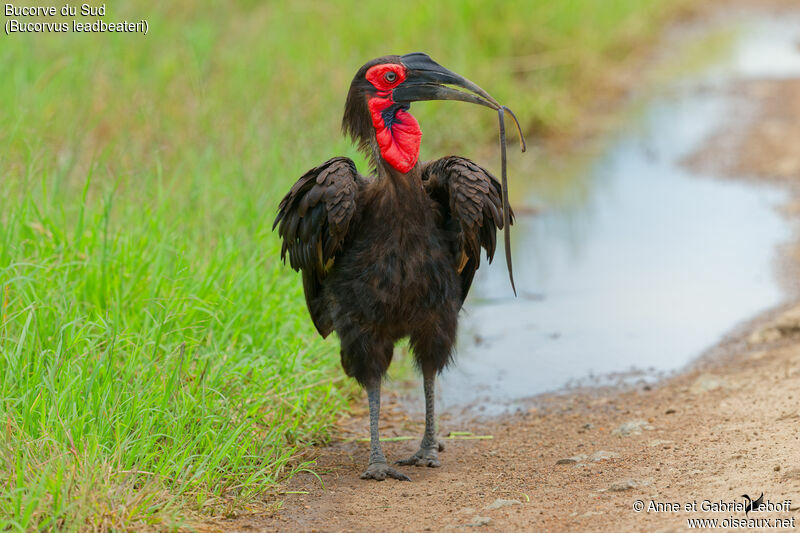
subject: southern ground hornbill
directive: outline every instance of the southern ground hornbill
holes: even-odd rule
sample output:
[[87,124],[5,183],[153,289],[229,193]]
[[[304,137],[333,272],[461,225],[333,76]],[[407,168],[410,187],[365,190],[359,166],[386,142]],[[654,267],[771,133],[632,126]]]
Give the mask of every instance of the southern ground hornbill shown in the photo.
[[505,147],[502,115],[506,109],[475,84],[441,66],[423,53],[384,57],[367,62],[355,75],[347,97],[342,128],[371,158],[375,175],[369,179],[359,174],[352,160],[337,156],[304,174],[281,201],[275,223],[283,240],[282,259],[288,253],[291,266],[302,273],[306,302],[315,327],[324,338],[336,330],[341,344],[341,363],[347,375],[355,378],[367,391],[370,414],[371,450],[368,467],[361,478],[382,480],[388,477],[409,481],[409,477],[388,465],[378,437],[381,382],[392,360],[394,343],[408,336],[416,364],[422,372],[426,406],[425,429],[418,452],[398,464],[437,467],[442,446],[434,436],[434,376],[451,361],[458,315],[480,262],[480,247],[484,248],[490,262],[496,246],[496,228],[509,227],[512,215],[502,186],[490,173],[468,159],[452,156],[425,163],[418,162],[421,134],[418,122],[408,112],[411,102],[423,100],[460,100],[490,107],[500,114],[503,175],[505,179]]

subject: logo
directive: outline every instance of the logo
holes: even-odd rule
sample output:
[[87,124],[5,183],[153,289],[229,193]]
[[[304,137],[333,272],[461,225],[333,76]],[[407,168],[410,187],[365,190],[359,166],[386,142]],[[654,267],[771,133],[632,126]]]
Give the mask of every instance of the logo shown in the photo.
[[750,511],[758,511],[763,505],[764,496],[763,491],[759,498],[754,501],[746,494],[741,496],[746,499],[747,503],[745,506],[745,511],[746,517]]

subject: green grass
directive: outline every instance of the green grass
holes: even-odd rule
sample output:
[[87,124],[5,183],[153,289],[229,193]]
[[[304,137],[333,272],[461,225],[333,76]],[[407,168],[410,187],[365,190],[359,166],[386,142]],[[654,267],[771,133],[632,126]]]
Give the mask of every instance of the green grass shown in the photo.
[[[149,35],[28,34],[0,37],[0,318],[0,531],[174,527],[192,518],[275,504],[275,485],[306,465],[307,446],[327,440],[356,388],[340,376],[337,341],[318,339],[306,314],[298,276],[278,262],[279,243],[270,228],[279,197],[302,171],[336,154],[363,160],[339,134],[340,113],[351,75],[367,59],[390,52],[426,51],[442,64],[474,80],[515,110],[531,133],[571,132],[611,66],[625,60],[634,48],[651,37],[680,0],[580,0],[549,2],[531,0],[500,4],[480,1],[416,2],[402,6],[383,2],[208,3],[199,9],[194,2],[108,4],[107,21],[149,19]],[[413,106],[425,132],[423,158],[453,150],[474,157],[497,136],[494,114],[460,104],[434,103]]]

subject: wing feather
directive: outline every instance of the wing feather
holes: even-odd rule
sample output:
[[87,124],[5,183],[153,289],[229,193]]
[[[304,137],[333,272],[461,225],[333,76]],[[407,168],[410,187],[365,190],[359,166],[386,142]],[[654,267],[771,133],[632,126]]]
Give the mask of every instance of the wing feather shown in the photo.
[[332,331],[332,324],[321,298],[321,284],[337,253],[342,247],[348,234],[357,206],[357,196],[365,181],[357,172],[355,165],[349,158],[336,157],[306,172],[292,187],[285,197],[281,200],[273,226],[273,230],[277,227],[282,240],[281,257],[285,262],[287,254],[292,268],[303,272],[303,281],[307,304],[313,320],[319,332],[325,337]]
[[502,188],[500,182],[490,173],[475,163],[465,158],[451,156],[423,164],[422,173],[423,182],[429,195],[439,202],[445,217],[445,227],[456,227],[457,238],[454,253],[455,264],[459,265],[462,287],[462,302],[469,290],[475,273],[480,264],[480,248],[485,248],[488,261],[492,261],[496,248],[496,229],[503,229],[502,204]]

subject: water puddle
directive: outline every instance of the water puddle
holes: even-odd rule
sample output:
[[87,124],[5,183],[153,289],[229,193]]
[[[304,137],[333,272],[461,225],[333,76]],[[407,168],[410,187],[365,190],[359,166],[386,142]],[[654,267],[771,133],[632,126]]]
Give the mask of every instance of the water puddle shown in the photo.
[[744,112],[725,89],[731,81],[759,77],[794,77],[800,75],[800,19],[783,17],[757,19],[738,26],[730,54],[699,74],[676,81],[645,103],[643,112],[568,186],[560,201],[548,204],[533,190],[531,203],[548,206],[543,213],[519,218],[513,232],[515,275],[520,297],[512,298],[501,249],[493,266],[480,268],[461,320],[456,365],[442,375],[440,394],[444,408],[478,403],[487,415],[511,408],[516,400],[578,384],[598,384],[621,375],[650,380],[683,366],[719,341],[734,326],[783,300],[774,265],[777,245],[788,240],[791,230],[775,209],[786,197],[782,190],[698,174],[679,163],[701,145],[731,114]]

